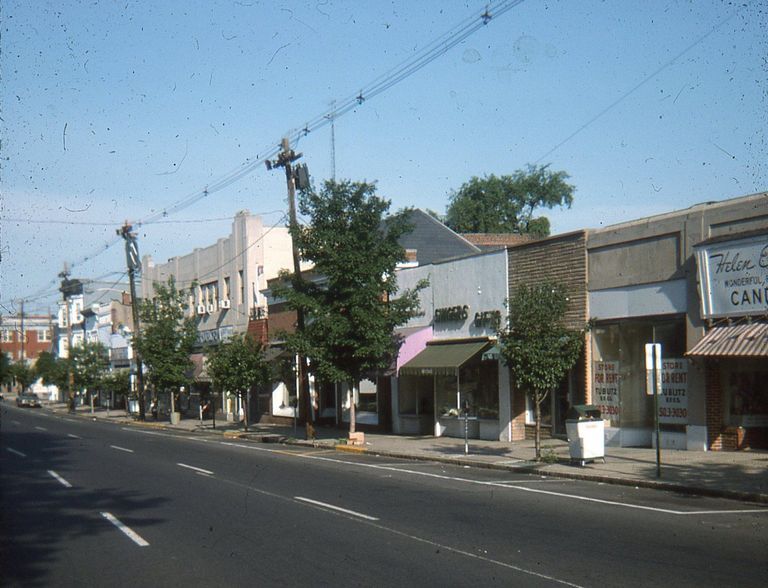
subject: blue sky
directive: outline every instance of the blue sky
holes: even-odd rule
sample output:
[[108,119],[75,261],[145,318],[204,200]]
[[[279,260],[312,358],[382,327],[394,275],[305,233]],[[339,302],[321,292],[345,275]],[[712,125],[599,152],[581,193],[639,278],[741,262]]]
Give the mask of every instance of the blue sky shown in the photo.
[[[15,311],[18,298],[36,296],[26,308],[46,310],[58,296],[54,280],[66,260],[76,277],[118,279],[126,266],[121,244],[104,250],[120,224],[147,218],[200,191],[277,145],[282,137],[356,92],[471,16],[481,14],[486,3],[471,1],[179,1],[1,1],[0,97],[2,138],[0,236],[0,312]],[[510,173],[536,161],[568,172],[577,189],[573,208],[548,211],[554,233],[605,225],[768,189],[768,40],[768,9],[764,2],[686,1],[528,1],[504,13],[427,67],[335,120],[336,178],[377,181],[380,194],[392,199],[393,209],[412,206],[444,212],[450,192],[475,175]],[[233,214],[246,208],[277,224],[286,208],[284,176],[259,165],[242,180],[140,230],[139,249],[160,261],[227,236]],[[332,176],[330,126],[303,136],[298,145],[316,183]]]

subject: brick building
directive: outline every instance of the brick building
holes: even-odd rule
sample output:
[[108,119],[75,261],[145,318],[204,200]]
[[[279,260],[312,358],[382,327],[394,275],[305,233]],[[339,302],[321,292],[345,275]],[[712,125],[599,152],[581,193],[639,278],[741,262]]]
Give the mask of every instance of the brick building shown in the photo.
[[0,324],[0,350],[7,353],[12,363],[23,360],[30,364],[34,363],[40,353],[44,351],[50,352],[53,350],[54,332],[53,316],[44,315],[15,315],[7,315],[2,317]]

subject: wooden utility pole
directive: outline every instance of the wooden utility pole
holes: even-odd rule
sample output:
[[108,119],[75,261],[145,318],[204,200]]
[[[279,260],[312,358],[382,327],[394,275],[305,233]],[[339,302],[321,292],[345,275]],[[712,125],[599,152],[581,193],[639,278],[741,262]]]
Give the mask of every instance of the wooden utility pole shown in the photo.
[[[289,225],[292,236],[293,278],[293,288],[297,290],[301,289],[302,279],[299,251],[294,236],[298,231],[299,226],[297,221],[295,195],[297,169],[294,169],[293,162],[302,157],[302,153],[295,153],[290,147],[288,138],[283,138],[281,144],[282,150],[275,161],[266,161],[267,169],[272,169],[278,167],[284,167],[287,184],[289,211]],[[301,354],[297,354],[297,371],[299,387],[298,396],[304,398],[304,405],[306,413],[307,433],[308,438],[312,437],[311,428],[313,410],[309,389],[308,371],[305,357]],[[297,308],[297,330],[303,333],[305,325],[305,318],[303,308]],[[304,173],[307,167],[303,166]]]
[[20,318],[21,340],[20,339],[21,346],[20,360],[25,364],[25,345],[26,337],[25,333],[24,314],[24,301],[22,298],[20,301]]
[[74,373],[72,367],[72,318],[70,310],[70,298],[71,294],[69,277],[70,275],[67,264],[65,261],[63,270],[59,275],[62,280],[60,291],[62,292],[64,307],[64,320],[66,321],[67,335],[67,399],[69,412],[75,412],[74,381]]
[[145,395],[141,357],[136,344],[140,333],[139,313],[135,282],[135,275],[137,271],[141,271],[141,267],[135,233],[132,233],[132,226],[126,221],[123,227],[117,230],[117,234],[123,237],[125,241],[127,266],[128,270],[132,311],[133,327],[133,339],[132,344],[133,356],[136,367],[136,374],[137,392],[139,404],[139,420],[144,421],[146,416],[145,403]]

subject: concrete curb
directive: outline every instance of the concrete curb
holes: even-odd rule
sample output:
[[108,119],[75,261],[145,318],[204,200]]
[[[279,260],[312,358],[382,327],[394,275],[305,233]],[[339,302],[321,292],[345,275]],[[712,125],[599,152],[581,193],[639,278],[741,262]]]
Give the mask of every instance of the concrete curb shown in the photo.
[[564,465],[525,461],[519,461],[520,465],[499,464],[472,460],[461,456],[452,457],[435,455],[425,455],[339,444],[336,439],[318,440],[294,439],[284,435],[273,433],[254,433],[238,430],[186,429],[170,425],[170,423],[150,421],[110,421],[111,417],[107,418],[85,414],[75,414],[74,416],[126,425],[130,425],[186,433],[207,433],[220,434],[223,438],[244,440],[259,443],[277,443],[288,445],[332,449],[340,452],[375,455],[413,461],[422,461],[503,471],[533,473],[548,477],[577,480],[674,492],[688,495],[727,499],[768,505],[768,494],[693,486],[667,481],[605,475],[583,472],[567,472],[547,469],[553,465]]

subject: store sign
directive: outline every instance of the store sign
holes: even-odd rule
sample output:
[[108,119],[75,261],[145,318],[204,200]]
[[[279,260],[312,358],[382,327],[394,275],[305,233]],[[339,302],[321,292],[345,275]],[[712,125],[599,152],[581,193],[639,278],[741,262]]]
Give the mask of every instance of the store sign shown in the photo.
[[702,317],[707,318],[764,314],[768,311],[768,235],[758,237],[699,246],[695,248],[699,277]]
[[198,345],[215,345],[223,341],[230,339],[234,333],[234,328],[231,326],[227,326],[216,329],[207,330],[198,332],[196,341]]
[[687,396],[688,388],[687,378],[688,374],[688,361],[684,359],[663,359],[661,370],[661,393],[658,406],[659,414],[659,422],[665,424],[688,424],[688,400]]
[[599,361],[594,363],[593,376],[593,404],[599,408],[603,419],[610,420],[612,425],[618,425],[620,416],[619,384],[620,380],[619,371],[619,361]]
[[490,328],[494,330],[498,330],[501,323],[501,312],[497,310],[478,312],[474,314],[474,326],[477,328]]
[[464,321],[468,318],[469,310],[469,306],[465,305],[459,306],[437,308],[434,313],[434,323],[445,322],[455,322]]

